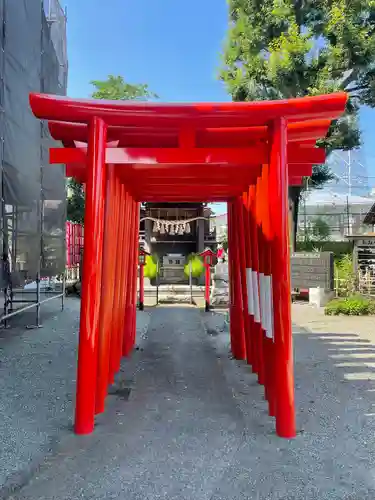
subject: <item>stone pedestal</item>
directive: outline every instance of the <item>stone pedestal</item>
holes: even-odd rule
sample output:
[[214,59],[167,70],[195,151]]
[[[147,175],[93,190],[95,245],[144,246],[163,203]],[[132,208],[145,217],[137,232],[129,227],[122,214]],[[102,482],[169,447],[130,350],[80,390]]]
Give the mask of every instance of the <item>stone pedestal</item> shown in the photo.
[[325,306],[328,302],[334,298],[334,292],[332,291],[327,291],[321,288],[310,288],[309,291],[309,304],[318,307],[325,307]]
[[213,306],[222,304],[223,305],[229,305],[229,286],[228,263],[219,263],[214,267],[214,272],[212,276],[212,284],[210,301]]

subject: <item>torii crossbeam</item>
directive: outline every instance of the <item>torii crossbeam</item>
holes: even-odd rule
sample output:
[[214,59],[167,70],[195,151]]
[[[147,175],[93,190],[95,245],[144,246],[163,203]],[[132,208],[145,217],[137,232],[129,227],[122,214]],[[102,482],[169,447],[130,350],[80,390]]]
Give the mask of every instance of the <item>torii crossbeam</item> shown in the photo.
[[133,102],[84,100],[38,94],[30,94],[31,108],[37,118],[48,120],[52,136],[66,147],[50,149],[50,163],[66,163],[66,175],[86,184],[84,256],[79,343],[75,433],[84,434],[93,432],[95,414],[104,411],[107,390],[120,366],[121,358],[130,354],[135,344],[139,208],[140,202],[228,202],[228,233],[230,288],[230,326],[231,348],[234,358],[246,360],[264,387],[270,415],[276,416],[276,432],[280,437],[291,438],[296,435],[295,420],[291,316],[288,185],[301,185],[303,177],[311,175],[313,165],[325,162],[324,150],[315,147],[316,140],[325,136],[331,123],[343,113],[347,99],[345,92],[327,95],[286,100],[242,103],[161,104]]

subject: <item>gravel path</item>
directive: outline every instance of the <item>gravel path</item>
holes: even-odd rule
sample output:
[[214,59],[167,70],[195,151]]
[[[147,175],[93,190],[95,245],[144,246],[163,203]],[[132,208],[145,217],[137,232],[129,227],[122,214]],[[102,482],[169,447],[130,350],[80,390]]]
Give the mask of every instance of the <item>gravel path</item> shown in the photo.
[[[72,436],[73,403],[75,395],[75,383],[80,301],[76,299],[66,299],[64,312],[60,312],[60,302],[56,300],[43,305],[41,311],[42,329],[25,329],[25,324],[35,325],[35,312],[32,310],[14,318],[10,329],[0,331],[0,499],[8,498],[12,491],[17,490],[29,481],[46,461],[58,453],[60,443]],[[149,318],[148,313],[138,313],[137,328],[139,335],[146,330]]]
[[[23,500],[101,499],[152,500],[156,499],[181,500],[243,500],[247,499],[298,500],[310,499],[369,500],[375,499],[375,387],[374,383],[375,347],[369,339],[361,338],[356,332],[312,333],[301,327],[295,327],[296,400],[298,415],[298,437],[290,442],[275,437],[273,419],[268,418],[262,390],[244,363],[232,361],[228,354],[228,335],[222,314],[205,314],[191,307],[161,307],[152,310],[150,323],[147,331],[148,316],[139,320],[139,350],[124,362],[105,413],[98,418],[96,432],[91,436],[77,438],[67,430],[60,430],[59,438],[50,454],[26,485],[8,498]],[[50,408],[42,407],[39,427],[44,430],[50,419],[63,429],[69,420],[64,413],[71,412],[70,402],[64,411],[54,397]],[[45,391],[58,381],[58,366],[38,378],[38,387],[45,380]],[[30,430],[22,421],[23,437],[13,437],[18,444],[30,439]],[[69,336],[60,325],[56,340],[61,345]],[[64,358],[55,344],[55,359]],[[61,395],[67,389],[62,382],[58,391]],[[77,311],[71,328],[76,332]],[[23,414],[19,407],[13,415]],[[37,357],[42,364],[42,350]],[[57,407],[62,415],[56,419]]]

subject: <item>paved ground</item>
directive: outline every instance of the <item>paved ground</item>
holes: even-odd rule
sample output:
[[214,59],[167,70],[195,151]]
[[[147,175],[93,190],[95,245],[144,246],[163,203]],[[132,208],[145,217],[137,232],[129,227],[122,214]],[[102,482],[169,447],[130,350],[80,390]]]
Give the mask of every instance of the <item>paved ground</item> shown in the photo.
[[[193,307],[152,308],[151,320],[146,334],[148,314],[139,315],[139,350],[123,366],[105,415],[99,417],[96,431],[92,436],[77,438],[70,433],[72,381],[77,325],[77,303],[70,302],[70,330],[55,318],[55,333],[46,328],[32,333],[38,340],[25,333],[11,341],[21,343],[18,359],[5,354],[5,367],[11,374],[3,384],[4,354],[15,350],[8,347],[9,337],[2,341],[1,410],[7,405],[3,414],[14,417],[1,434],[10,438],[0,456],[5,478],[18,462],[25,466],[25,455],[34,456],[38,446],[47,458],[24,479],[24,487],[7,496],[4,488],[2,498],[30,500],[95,499],[241,500],[250,499],[301,500],[305,499],[370,500],[375,499],[375,387],[374,383],[375,347],[367,332],[362,333],[359,320],[352,328],[329,325],[329,332],[320,330],[325,319],[306,306],[294,306],[294,318],[305,328],[295,327],[296,396],[298,412],[298,437],[290,442],[275,437],[273,419],[268,417],[260,386],[244,364],[232,361],[228,354],[228,338],[222,314],[205,315]],[[45,357],[42,345],[50,337],[51,344]],[[48,426],[56,428],[59,433],[45,432]],[[53,447],[47,439],[56,434]],[[42,443],[47,443],[50,449],[47,455]],[[56,392],[51,393],[51,386],[57,383]],[[26,367],[34,364],[37,359],[37,369]],[[306,331],[309,325],[316,333]],[[39,430],[34,440],[36,425]]]

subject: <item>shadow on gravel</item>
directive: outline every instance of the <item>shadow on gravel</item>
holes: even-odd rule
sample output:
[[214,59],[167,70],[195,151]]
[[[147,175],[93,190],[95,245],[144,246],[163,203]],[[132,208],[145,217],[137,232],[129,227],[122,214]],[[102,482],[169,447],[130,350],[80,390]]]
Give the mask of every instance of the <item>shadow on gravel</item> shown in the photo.
[[310,349],[313,352],[318,348],[325,359],[314,364],[316,371],[316,376],[320,378],[319,368],[323,362],[332,367],[332,371],[335,375],[335,379],[338,387],[344,386],[350,390],[349,399],[341,402],[346,408],[346,413],[354,409],[358,409],[358,401],[363,401],[365,406],[362,414],[362,418],[373,418],[375,422],[375,346],[370,340],[361,338],[360,336],[354,333],[313,333],[307,330],[300,331],[294,334],[296,345],[301,342],[311,345]]

